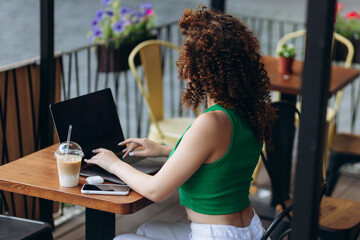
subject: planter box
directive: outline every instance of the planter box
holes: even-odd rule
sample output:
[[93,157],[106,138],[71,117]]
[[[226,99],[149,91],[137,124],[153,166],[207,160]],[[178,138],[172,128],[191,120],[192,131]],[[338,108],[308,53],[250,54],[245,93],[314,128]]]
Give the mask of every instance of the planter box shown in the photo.
[[285,58],[285,57],[278,56],[278,71],[279,73],[284,75],[288,75],[292,73],[292,67],[294,59],[294,57]]
[[[134,48],[140,43],[146,40],[155,39],[158,37],[154,36],[153,37],[142,39],[129,43],[123,43],[116,49],[112,43],[108,46],[103,45],[96,47],[96,54],[98,65],[98,72],[102,72],[106,73],[111,72],[118,72],[125,71],[129,69],[128,60],[129,55]],[[140,58],[138,54],[135,58],[135,64],[136,66],[140,65]]]
[[[337,41],[334,42],[333,51],[333,60],[341,61],[345,61],[348,51],[347,52],[347,47],[341,43]],[[354,55],[352,63],[360,63],[360,38],[358,41],[352,38],[350,39],[349,39],[352,43],[354,47]]]

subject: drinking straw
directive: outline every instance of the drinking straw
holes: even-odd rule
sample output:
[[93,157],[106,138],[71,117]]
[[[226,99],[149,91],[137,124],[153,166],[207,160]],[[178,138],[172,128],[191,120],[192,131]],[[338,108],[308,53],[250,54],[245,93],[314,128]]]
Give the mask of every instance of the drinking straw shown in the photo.
[[65,154],[66,156],[69,150],[70,140],[72,128],[72,126],[70,123],[68,130],[67,141]]

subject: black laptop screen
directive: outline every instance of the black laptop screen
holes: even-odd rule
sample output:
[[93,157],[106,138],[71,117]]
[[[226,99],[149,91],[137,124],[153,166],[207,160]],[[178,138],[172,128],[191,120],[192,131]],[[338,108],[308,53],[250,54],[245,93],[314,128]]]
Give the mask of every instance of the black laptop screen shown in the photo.
[[78,143],[82,148],[86,158],[92,157],[91,150],[98,148],[106,148],[115,152],[121,151],[124,147],[118,146],[118,143],[124,140],[124,138],[117,112],[116,106],[110,89],[106,89],[99,91],[50,105],[50,109],[60,143],[66,141],[69,124],[72,125],[71,141]]

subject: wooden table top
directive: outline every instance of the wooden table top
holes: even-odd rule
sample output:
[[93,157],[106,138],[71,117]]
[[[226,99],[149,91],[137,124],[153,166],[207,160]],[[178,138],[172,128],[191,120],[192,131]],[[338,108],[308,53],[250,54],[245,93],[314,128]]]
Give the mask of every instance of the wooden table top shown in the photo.
[[[294,95],[301,95],[301,90],[303,62],[301,61],[295,60],[293,66],[293,73],[287,77],[283,75],[278,73],[277,66],[277,57],[263,56],[263,62],[268,73],[271,83],[271,90],[275,90],[285,94]],[[338,66],[332,66],[331,71],[331,77],[330,81],[329,92],[330,96],[334,94],[341,89],[351,82],[359,76],[359,70],[354,68],[346,68]]]
[[0,166],[0,189],[11,192],[19,193],[27,195],[86,207],[103,211],[121,214],[128,214],[133,213],[151,204],[152,202],[131,189],[129,196],[94,195],[86,194],[81,194],[81,188],[85,181],[85,177],[80,176],[79,186],[69,188],[60,186],[58,178],[56,159],[54,153],[58,145],[56,144],[49,147],[4,165]]

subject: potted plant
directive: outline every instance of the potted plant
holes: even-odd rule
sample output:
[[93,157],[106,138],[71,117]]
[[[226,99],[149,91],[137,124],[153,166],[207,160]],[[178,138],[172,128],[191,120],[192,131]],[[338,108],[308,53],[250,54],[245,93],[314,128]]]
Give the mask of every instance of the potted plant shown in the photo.
[[[128,7],[120,6],[121,0],[102,0],[102,8],[96,12],[95,16],[91,22],[91,29],[87,35],[91,42],[100,44],[96,48],[96,54],[98,62],[98,72],[119,72],[128,69],[128,57],[133,48],[142,41],[156,38],[153,32],[154,26],[155,14],[150,3],[140,4],[139,9],[132,9]],[[135,59],[139,64],[140,59]]]
[[[353,61],[355,63],[360,63],[360,10],[356,11],[351,10],[345,14],[343,14],[344,5],[340,3],[337,3],[336,8],[336,15],[335,32],[349,39],[352,43],[355,51]],[[347,48],[342,44],[335,41],[333,51],[333,59],[338,60],[344,61],[346,57],[347,53]]]
[[277,53],[278,57],[278,72],[282,74],[286,74],[287,75],[292,73],[292,69],[293,61],[296,55],[296,50],[293,44],[283,44],[281,48],[279,49]]

